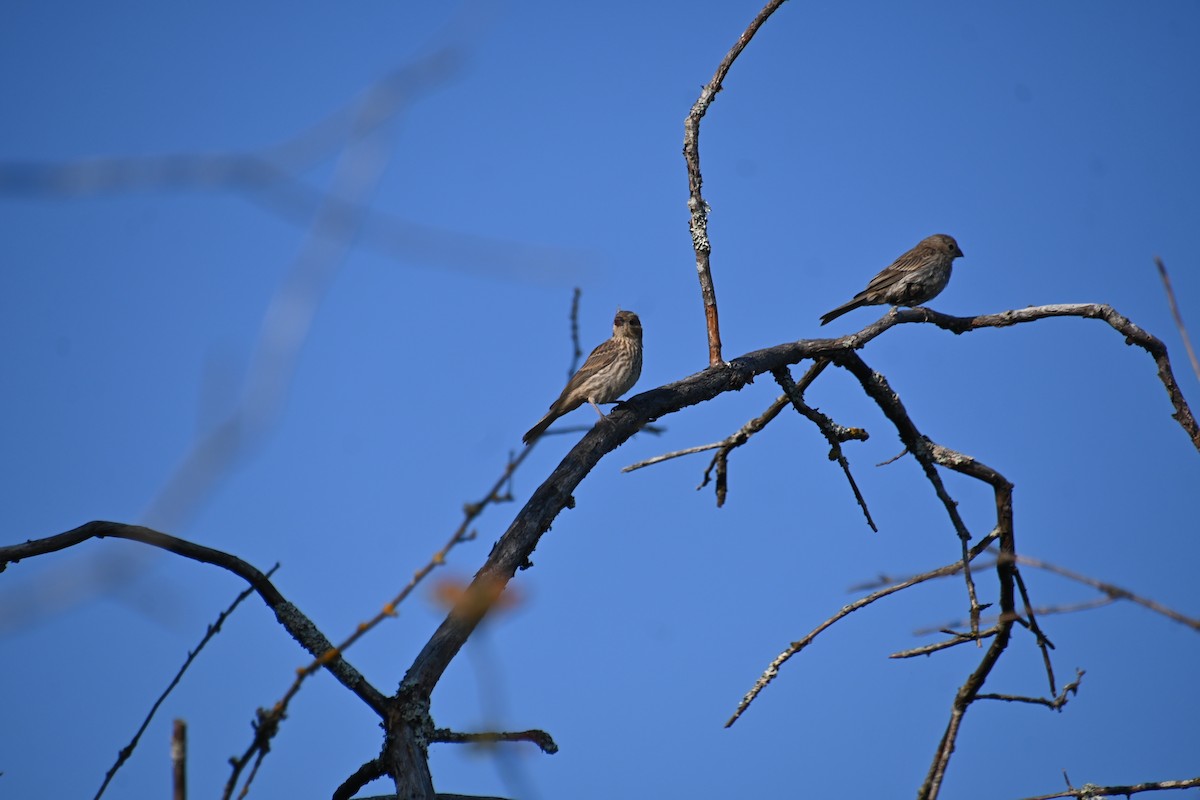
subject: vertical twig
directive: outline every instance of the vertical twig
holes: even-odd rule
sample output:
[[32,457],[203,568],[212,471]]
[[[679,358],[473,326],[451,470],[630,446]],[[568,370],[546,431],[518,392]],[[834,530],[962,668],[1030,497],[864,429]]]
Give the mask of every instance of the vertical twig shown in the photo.
[[1155,256],[1155,263],[1164,286],[1171,312],[1182,339],[1194,371],[1200,380],[1200,365],[1185,327],[1183,319],[1178,307],[1171,283],[1164,263],[1160,257]]
[[704,87],[685,120],[685,134],[683,152],[688,171],[690,227],[706,320],[710,367],[723,364],[717,307],[710,266],[711,247],[707,232],[707,219],[710,208],[702,196],[702,178],[699,159],[699,130],[700,122],[717,95],[733,63],[763,24],[785,0],[770,0],[749,25],[720,63],[711,81]]
[[175,719],[174,722],[171,743],[171,755],[173,775],[173,800],[186,800],[186,747],[187,743],[186,730],[186,722],[182,719]]
[[568,382],[578,369],[579,361],[583,354],[580,344],[578,316],[581,293],[580,287],[574,287],[570,312],[570,320],[571,338],[573,346],[573,354],[570,366],[567,372]]

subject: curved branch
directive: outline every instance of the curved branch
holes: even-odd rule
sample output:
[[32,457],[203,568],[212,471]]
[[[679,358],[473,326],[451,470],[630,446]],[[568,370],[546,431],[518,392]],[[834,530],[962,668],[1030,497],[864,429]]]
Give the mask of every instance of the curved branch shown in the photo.
[[894,310],[875,323],[848,337],[857,349],[895,324],[912,323],[930,323],[957,334],[985,328],[999,328],[1054,317],[1077,317],[1100,320],[1126,336],[1126,344],[1138,346],[1151,355],[1156,364],[1159,377],[1176,411],[1172,415],[1189,436],[1194,446],[1200,451],[1200,428],[1184,398],[1173,373],[1165,344],[1107,304],[1054,304],[968,317],[957,317],[922,308]]
[[[147,544],[199,562],[221,567],[246,581],[275,613],[278,621],[298,643],[314,657],[321,657],[333,649],[333,645],[308,618],[289,602],[260,570],[233,555],[144,527],[104,521],[93,521],[65,533],[16,545],[0,547],[0,572],[10,563],[68,548],[92,538],[118,538]],[[340,655],[323,660],[323,665],[337,680],[382,717],[386,715],[386,698]]]

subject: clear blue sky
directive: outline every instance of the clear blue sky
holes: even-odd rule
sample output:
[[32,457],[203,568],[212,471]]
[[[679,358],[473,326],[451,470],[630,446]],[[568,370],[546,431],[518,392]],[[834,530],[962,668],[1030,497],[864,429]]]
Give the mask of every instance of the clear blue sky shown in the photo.
[[[365,1],[348,4],[7,4],[0,36],[0,158],[4,163],[265,150],[318,123],[389,72],[451,44],[463,60],[415,101],[366,157],[387,159],[367,203],[386,218],[449,232],[420,241],[398,222],[372,223],[334,265],[271,423],[187,514],[153,505],[196,439],[233,406],[256,363],[256,341],[277,290],[308,246],[306,223],[240,192],[185,188],[61,196],[0,193],[0,333],[6,346],[0,437],[3,542],[50,535],[96,518],[149,523],[268,568],[278,560],[277,586],[335,640],[376,611],[445,540],[562,386],[571,355],[567,318],[572,286],[583,288],[580,324],[585,350],[605,338],[616,306],[639,312],[647,334],[642,391],[702,369],[708,361],[687,220],[682,119],[758,5],[734,2],[417,4]],[[930,640],[912,632],[962,615],[960,583],[920,589],[845,621],[789,665],[731,731],[721,725],[772,657],[856,595],[846,589],[877,575],[915,572],[954,560],[958,540],[911,458],[877,469],[902,446],[849,377],[829,371],[808,395],[826,413],[873,436],[846,449],[881,530],[872,535],[813,426],[786,414],[732,459],[728,505],[696,489],[707,455],[622,475],[619,467],[659,453],[724,438],[778,394],[770,380],[663,420],[665,436],[640,435],[602,462],[515,581],[523,602],[470,641],[433,696],[436,723],[462,730],[545,728],[563,748],[553,757],[519,744],[490,754],[440,744],[431,761],[439,790],[543,798],[777,796],[910,797],[924,775],[957,687],[979,658],[973,647],[902,663],[885,656]],[[868,308],[818,329],[817,320],[925,234],[953,233],[966,253],[935,309],[965,315],[1047,303],[1107,302],[1168,343],[1184,393],[1200,399],[1152,262],[1165,258],[1184,312],[1200,334],[1200,6],[1194,3],[788,3],[776,14],[737,63],[704,125],[701,146],[726,357],[789,340],[851,332],[877,316]],[[1150,359],[1098,321],[1062,320],[960,337],[916,326],[891,331],[862,354],[890,379],[926,435],[999,469],[1015,484],[1019,549],[1199,615],[1198,456],[1175,421]],[[0,792],[4,797],[88,797],[189,648],[242,586],[221,571],[108,540],[10,567],[0,578],[3,704]],[[1064,768],[1075,783],[1125,783],[1196,775],[1200,636],[1143,610],[1120,606],[1045,620],[1061,683],[1086,668],[1083,690],[1061,715],[1028,706],[975,706],[968,715],[943,796],[1003,799],[1060,790]],[[224,760],[247,746],[254,709],[275,702],[306,658],[252,598],[194,665],[107,796],[160,797],[168,790],[170,718],[189,720],[192,796],[214,798],[228,775]],[[298,697],[251,796],[324,796],[380,747],[377,719],[325,675]],[[377,687],[391,691],[442,615],[423,590],[349,656]],[[541,442],[512,484],[517,503],[490,509],[442,574],[469,578],[524,500],[570,446],[559,436]],[[1020,634],[987,689],[1041,695],[1040,655]],[[992,500],[983,488],[950,475],[946,480],[977,536],[988,531]],[[1027,570],[1035,602],[1066,605],[1094,595],[1057,578]],[[299,176],[319,190],[334,176],[336,148]]]

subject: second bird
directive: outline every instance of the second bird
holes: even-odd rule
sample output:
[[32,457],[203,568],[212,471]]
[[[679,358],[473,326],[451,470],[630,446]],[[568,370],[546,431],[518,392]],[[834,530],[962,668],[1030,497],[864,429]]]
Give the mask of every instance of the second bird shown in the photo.
[[640,376],[642,364],[642,327],[637,314],[627,311],[617,311],[613,323],[613,336],[595,348],[569,382],[559,397],[551,406],[547,414],[523,436],[523,442],[528,445],[540,436],[556,419],[588,402],[594,407],[603,420],[604,415],[597,404],[612,402],[633,387]]
[[865,289],[849,301],[822,316],[821,326],[850,311],[868,305],[916,306],[933,299],[946,287],[950,278],[953,260],[964,255],[954,238],[945,234],[934,234],[924,239],[873,278]]

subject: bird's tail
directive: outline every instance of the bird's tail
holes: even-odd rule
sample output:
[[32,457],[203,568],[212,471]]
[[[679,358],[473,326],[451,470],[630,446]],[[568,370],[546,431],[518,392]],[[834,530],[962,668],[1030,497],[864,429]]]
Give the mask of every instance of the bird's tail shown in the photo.
[[863,306],[863,300],[859,298],[855,298],[823,315],[820,324],[823,326],[834,319],[842,315]]
[[530,429],[522,438],[524,444],[529,445],[544,433],[560,414],[556,413],[556,410],[552,408],[549,412]]

